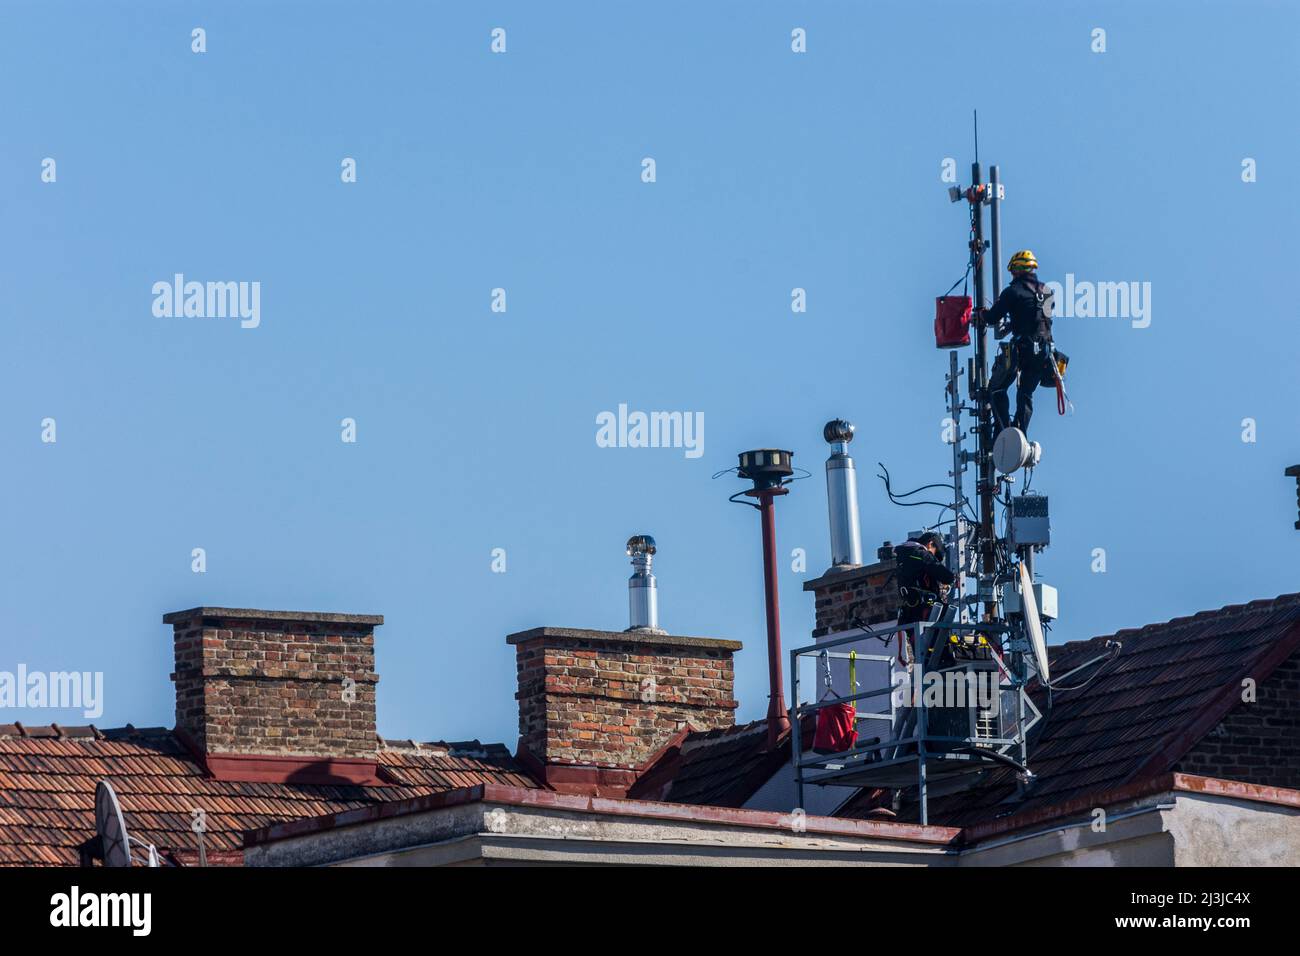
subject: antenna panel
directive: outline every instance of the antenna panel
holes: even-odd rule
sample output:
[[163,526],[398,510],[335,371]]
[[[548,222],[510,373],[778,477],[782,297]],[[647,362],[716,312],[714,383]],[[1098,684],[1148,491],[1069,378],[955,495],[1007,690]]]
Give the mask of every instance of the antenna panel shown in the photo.
[[1033,588],[1026,566],[1022,562],[1019,566],[1021,609],[1025,627],[1033,650],[1040,676],[1044,682],[1050,680],[1050,674],[1045,641]]

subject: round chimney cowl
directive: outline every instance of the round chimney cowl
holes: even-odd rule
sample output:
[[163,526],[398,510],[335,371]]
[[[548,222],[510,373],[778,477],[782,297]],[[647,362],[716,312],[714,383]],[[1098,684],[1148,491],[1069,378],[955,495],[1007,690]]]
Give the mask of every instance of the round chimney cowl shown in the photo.
[[847,443],[852,441],[855,433],[855,425],[843,419],[837,419],[826,423],[823,432],[824,439],[829,445],[841,442]]
[[626,547],[626,552],[628,556],[643,554],[653,555],[657,552],[655,539],[652,536],[644,534],[640,534],[629,537]]

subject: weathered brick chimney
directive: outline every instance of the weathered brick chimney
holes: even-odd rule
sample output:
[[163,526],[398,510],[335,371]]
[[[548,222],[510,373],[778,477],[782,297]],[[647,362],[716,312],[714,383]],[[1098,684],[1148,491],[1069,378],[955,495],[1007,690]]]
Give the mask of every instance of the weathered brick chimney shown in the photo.
[[383,623],[383,616],[200,607],[164,615],[163,622],[174,626],[177,734],[202,758],[209,773],[222,779],[372,783],[380,782],[376,760],[374,627]]
[[855,616],[870,625],[896,620],[899,597],[894,558],[881,557],[890,549],[887,541],[879,551],[877,563],[841,571],[832,570],[819,578],[804,583],[803,590],[815,593],[815,626],[812,636],[817,639],[855,627]]
[[600,795],[621,796],[658,754],[692,730],[709,730],[733,725],[735,708],[733,654],[743,646],[738,641],[676,636],[640,630],[617,632],[544,627],[509,635],[507,642],[516,646],[520,735],[519,756],[533,772],[559,791]]

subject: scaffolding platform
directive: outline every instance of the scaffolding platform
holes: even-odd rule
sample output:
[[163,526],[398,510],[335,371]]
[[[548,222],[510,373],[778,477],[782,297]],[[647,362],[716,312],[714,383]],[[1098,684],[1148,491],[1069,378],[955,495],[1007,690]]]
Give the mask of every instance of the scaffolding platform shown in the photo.
[[[793,735],[793,764],[800,805],[805,786],[899,789],[917,787],[922,823],[928,823],[928,797],[972,787],[983,772],[1002,767],[1027,775],[1026,733],[1041,716],[1024,690],[1028,679],[1021,648],[1015,647],[1010,665],[996,649],[1014,646],[1009,626],[956,622],[954,608],[937,612],[934,620],[869,632],[863,630],[791,651],[794,726],[828,708],[870,702],[871,711],[857,711],[853,725],[859,734],[851,749],[832,754],[804,749],[800,733]],[[948,666],[937,666],[946,643],[958,644],[982,636],[988,649],[988,660],[949,662]],[[900,630],[910,633],[907,647],[924,649],[908,662],[893,653],[859,653],[858,648],[880,639],[891,640]],[[801,693],[808,683],[804,672],[811,661],[818,668],[814,682],[820,692],[815,700],[804,701]],[[856,670],[860,667],[888,685],[859,691]]]

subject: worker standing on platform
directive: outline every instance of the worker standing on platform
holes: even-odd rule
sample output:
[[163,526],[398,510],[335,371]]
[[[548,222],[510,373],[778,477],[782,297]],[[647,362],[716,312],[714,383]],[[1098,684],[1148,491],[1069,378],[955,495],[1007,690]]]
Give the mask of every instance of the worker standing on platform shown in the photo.
[[[1020,250],[1012,256],[1008,267],[1014,278],[984,315],[986,321],[996,323],[995,335],[999,340],[1011,333],[1011,342],[1001,345],[989,382],[990,398],[998,432],[1011,425],[1026,433],[1033,413],[1033,392],[1041,385],[1051,387],[1057,382],[1052,333],[1053,291],[1037,279],[1037,260],[1030,250]],[[1018,379],[1015,419],[1009,419],[1009,388]]]
[[903,628],[929,618],[932,608],[942,597],[955,580],[955,575],[944,563],[945,546],[942,535],[930,530],[894,548],[897,580],[900,592],[900,605],[898,615],[900,644],[911,636]]

